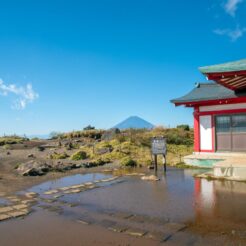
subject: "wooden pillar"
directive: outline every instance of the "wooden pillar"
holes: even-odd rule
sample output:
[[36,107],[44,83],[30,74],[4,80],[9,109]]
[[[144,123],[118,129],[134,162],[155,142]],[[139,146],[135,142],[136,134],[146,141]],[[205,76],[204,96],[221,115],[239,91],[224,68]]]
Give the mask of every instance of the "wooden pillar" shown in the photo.
[[163,155],[163,162],[164,168],[164,172],[166,172],[166,157],[167,156]]
[[194,110],[194,114],[193,112],[194,118],[194,151],[196,152],[200,152],[200,126],[199,111],[199,107],[195,107]]
[[157,155],[154,155],[154,164],[155,174],[157,174]]

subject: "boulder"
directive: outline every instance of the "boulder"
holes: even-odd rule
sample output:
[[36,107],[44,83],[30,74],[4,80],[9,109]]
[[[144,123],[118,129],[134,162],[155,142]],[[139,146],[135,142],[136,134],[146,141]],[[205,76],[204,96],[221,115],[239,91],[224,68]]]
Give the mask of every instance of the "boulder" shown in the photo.
[[25,163],[20,164],[17,169],[17,172],[22,175],[25,176],[39,176],[43,175],[49,171],[50,171],[52,167],[48,164],[44,162],[36,161],[32,160]]
[[53,171],[56,171],[61,172],[71,170],[79,167],[77,165],[76,163],[65,163],[61,161],[59,161],[54,163],[53,163],[52,167]]

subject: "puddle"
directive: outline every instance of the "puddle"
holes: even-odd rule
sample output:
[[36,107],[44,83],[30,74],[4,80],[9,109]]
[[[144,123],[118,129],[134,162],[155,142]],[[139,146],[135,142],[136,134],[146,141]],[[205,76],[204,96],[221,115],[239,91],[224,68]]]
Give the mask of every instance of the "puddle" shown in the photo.
[[[33,230],[32,226],[37,228],[40,222],[40,216],[50,213],[54,216],[64,219],[69,219],[70,229],[77,228],[78,220],[83,224],[93,224],[113,228],[127,228],[128,234],[140,235],[148,237],[153,236],[156,229],[162,230],[166,227],[167,238],[169,238],[169,232],[174,230],[173,227],[182,228],[188,222],[195,222],[201,224],[212,223],[213,226],[220,225],[222,229],[231,229],[240,228],[246,231],[246,184],[244,183],[229,181],[218,181],[216,180],[208,181],[204,179],[194,178],[193,175],[205,170],[169,168],[165,176],[160,170],[158,174],[160,181],[154,182],[141,180],[141,176],[123,176],[119,178],[113,179],[114,175],[102,173],[80,174],[62,178],[35,186],[27,191],[39,193],[37,200],[36,212],[27,217],[30,223],[25,223],[26,228],[25,233],[30,236],[29,230]],[[3,236],[1,230],[9,227],[14,220],[10,220],[0,224],[0,238]],[[43,194],[48,191],[54,191],[47,195]],[[52,223],[51,219],[47,219],[47,223]],[[5,201],[0,198],[0,205]],[[34,215],[39,213],[39,217]],[[53,221],[55,217],[50,217]],[[118,224],[119,221],[124,224]]]
[[129,213],[146,215],[182,223],[189,221],[197,221],[204,222],[211,219],[222,223],[227,220],[236,223],[244,223],[246,220],[246,184],[237,182],[229,181],[222,182],[214,180],[210,181],[193,177],[194,173],[203,172],[205,170],[185,169],[170,169],[165,176],[159,171],[160,181],[156,182],[143,181],[140,176],[124,176],[115,181],[98,183],[94,183],[95,181],[108,179],[114,176],[102,173],[85,174],[83,175],[79,174],[51,181],[32,187],[29,191],[36,192],[43,196],[44,191],[91,182],[99,189],[91,189],[86,192],[81,192],[70,194],[66,191],[59,200],[73,204],[78,204],[92,211],[121,211]]
[[49,181],[33,187],[27,191],[35,192],[40,194],[45,191],[47,191],[53,189],[57,189],[63,187],[71,186],[81,184],[88,182],[92,182],[103,179],[111,178],[113,176],[111,175],[104,174],[98,173],[93,173],[89,174],[78,174],[61,178],[56,180]]
[[0,206],[10,205],[8,204],[10,204],[9,201],[5,200],[7,199],[1,198],[0,199]]

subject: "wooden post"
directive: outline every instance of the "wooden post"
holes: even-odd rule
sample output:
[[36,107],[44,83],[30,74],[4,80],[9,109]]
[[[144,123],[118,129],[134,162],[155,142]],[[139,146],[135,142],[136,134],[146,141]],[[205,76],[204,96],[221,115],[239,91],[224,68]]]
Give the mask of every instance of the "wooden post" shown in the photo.
[[157,175],[157,155],[154,155],[154,162],[155,172]]
[[164,168],[164,172],[166,172],[166,157],[167,156],[163,155],[163,162]]

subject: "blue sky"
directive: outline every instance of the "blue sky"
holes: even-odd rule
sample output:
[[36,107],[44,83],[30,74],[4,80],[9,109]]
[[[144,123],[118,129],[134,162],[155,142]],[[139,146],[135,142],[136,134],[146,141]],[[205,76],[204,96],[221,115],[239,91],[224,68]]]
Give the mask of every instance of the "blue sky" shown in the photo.
[[0,134],[44,134],[54,131],[65,131],[80,129],[89,124],[94,125],[99,128],[108,128],[131,115],[137,115],[157,125],[172,126],[183,123],[193,124],[192,110],[182,107],[174,107],[169,100],[183,95],[194,87],[195,82],[206,81],[197,68],[201,66],[245,58],[246,38],[246,0],[212,0],[202,1],[192,0],[188,1],[172,0],[131,0],[45,1],[0,1],[0,111],[1,115]]

